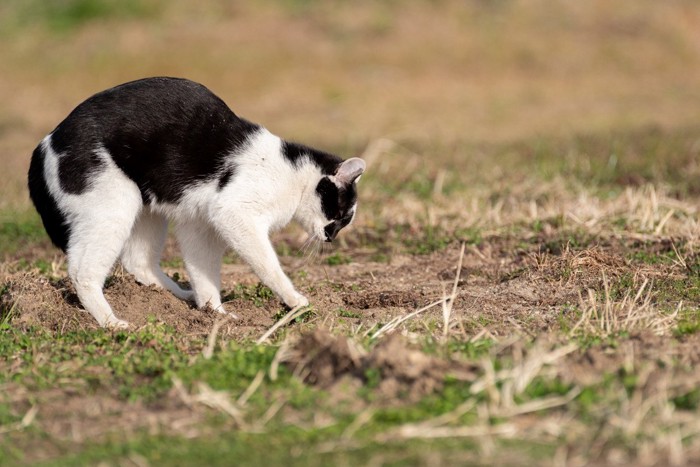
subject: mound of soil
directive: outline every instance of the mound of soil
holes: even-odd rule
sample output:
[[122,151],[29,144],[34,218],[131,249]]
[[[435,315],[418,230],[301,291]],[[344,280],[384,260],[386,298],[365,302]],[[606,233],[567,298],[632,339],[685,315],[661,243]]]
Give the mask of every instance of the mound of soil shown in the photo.
[[451,362],[433,357],[410,347],[399,334],[392,334],[388,336],[367,353],[353,341],[343,336],[334,336],[321,327],[302,335],[295,344],[285,360],[286,364],[307,383],[325,388],[330,388],[345,378],[350,377],[358,379],[370,387],[374,386],[381,399],[393,399],[397,397],[411,401],[417,401],[422,397],[440,390],[447,374],[459,374],[461,379],[470,380],[476,376],[472,368],[465,368],[463,363]]
[[[51,331],[60,332],[79,329],[98,329],[97,322],[82,308],[72,285],[68,279],[54,281],[38,274],[29,272],[12,275],[5,280],[4,292],[0,297],[0,309],[12,314],[11,319],[14,324],[22,326],[37,326]],[[105,296],[118,317],[126,320],[134,327],[144,326],[150,318],[165,322],[181,332],[206,334],[220,315],[210,310],[198,310],[190,303],[180,300],[165,290],[139,284],[129,274],[118,274],[111,277],[104,289]]]

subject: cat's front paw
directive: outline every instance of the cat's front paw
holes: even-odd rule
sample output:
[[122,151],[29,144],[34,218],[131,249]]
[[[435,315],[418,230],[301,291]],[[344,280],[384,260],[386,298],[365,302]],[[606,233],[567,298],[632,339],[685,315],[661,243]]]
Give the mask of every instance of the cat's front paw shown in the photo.
[[127,329],[129,326],[128,322],[117,318],[113,315],[110,315],[101,325],[102,327],[110,329],[117,330]]
[[238,315],[234,313],[229,311],[225,308],[223,304],[221,304],[215,308],[213,308],[217,313],[229,316],[233,319],[239,319]]
[[309,300],[304,296],[300,294],[297,294],[293,299],[285,302],[288,307],[293,309],[299,307],[299,308],[304,307],[309,305]]

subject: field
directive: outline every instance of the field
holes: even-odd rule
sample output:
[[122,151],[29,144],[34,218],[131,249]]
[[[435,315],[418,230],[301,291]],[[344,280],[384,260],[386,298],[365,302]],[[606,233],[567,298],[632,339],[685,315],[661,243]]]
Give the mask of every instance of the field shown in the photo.
[[[0,5],[0,163],[0,464],[5,465],[570,465],[680,465],[700,463],[700,8],[692,1],[625,0],[620,2],[462,1],[355,2],[295,0],[257,2],[254,6],[223,2],[80,0],[53,2],[9,0]],[[363,156],[369,166],[359,185],[359,214],[330,247],[306,248],[302,231],[294,225],[273,236],[284,268],[313,305],[293,316],[232,252],[223,264],[223,296],[238,320],[197,309],[159,289],[140,286],[118,264],[104,287],[107,300],[132,327],[121,332],[99,329],[77,300],[60,251],[52,247],[26,195],[26,174],[32,148],[76,105],[94,92],[125,81],[155,74],[187,77],[205,83],[240,115],[263,124],[276,134],[345,156]],[[170,239],[161,265],[171,277],[187,286],[187,276],[176,243]]]

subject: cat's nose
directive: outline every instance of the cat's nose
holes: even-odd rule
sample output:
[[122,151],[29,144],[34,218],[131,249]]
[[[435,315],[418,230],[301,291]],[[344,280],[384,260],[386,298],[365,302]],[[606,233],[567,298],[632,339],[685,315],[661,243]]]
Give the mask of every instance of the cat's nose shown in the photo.
[[334,239],[341,228],[340,224],[334,221],[328,224],[324,227],[325,239],[326,242],[330,242]]

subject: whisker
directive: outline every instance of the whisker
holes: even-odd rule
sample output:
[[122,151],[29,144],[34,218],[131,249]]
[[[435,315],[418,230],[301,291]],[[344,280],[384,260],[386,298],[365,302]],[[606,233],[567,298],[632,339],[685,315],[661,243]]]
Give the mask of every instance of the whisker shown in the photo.
[[319,253],[323,243],[318,237],[314,243],[314,246],[311,253],[310,260],[316,262],[318,262],[317,261],[319,257]]
[[307,246],[304,253],[304,263],[309,265],[309,261],[312,253],[313,247],[313,242],[310,241]]
[[313,260],[316,255],[317,251],[318,240],[316,236],[310,236],[305,243],[303,248],[304,252],[304,263],[309,264]]
[[313,244],[314,238],[315,240],[314,236],[309,236],[299,248],[297,251],[297,255],[304,257],[306,256],[308,252],[310,247]]

